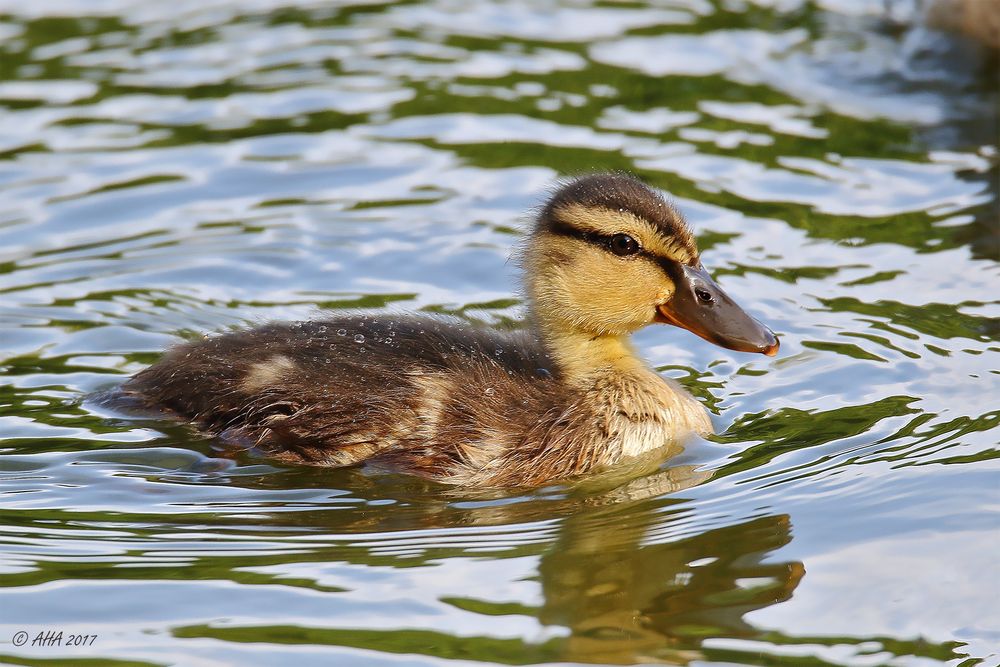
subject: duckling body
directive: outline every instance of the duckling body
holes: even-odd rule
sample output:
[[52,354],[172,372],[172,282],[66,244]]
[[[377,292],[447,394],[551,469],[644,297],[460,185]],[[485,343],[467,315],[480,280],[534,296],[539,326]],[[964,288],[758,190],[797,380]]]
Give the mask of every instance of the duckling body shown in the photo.
[[[129,390],[156,398],[156,403],[231,441],[251,444],[281,462],[333,466],[371,462],[456,483],[489,486],[529,485],[610,466],[626,458],[653,450],[693,431],[708,433],[712,428],[704,407],[679,387],[641,366],[628,373],[609,368],[595,372],[584,382],[569,384],[538,340],[528,332],[504,332],[470,326],[455,319],[421,317],[381,319],[366,315],[269,326],[215,337],[174,349],[163,361],[135,377]],[[201,386],[227,388],[223,391],[200,391]]]
[[[706,409],[679,386],[650,370],[634,353],[627,336],[638,327],[656,321],[680,324],[709,339],[711,322],[683,323],[696,291],[718,286],[684,276],[701,270],[693,240],[676,211],[639,181],[618,174],[583,178],[559,190],[539,216],[524,255],[532,325],[521,332],[476,327],[452,318],[349,316],[297,323],[271,324],[182,345],[125,384],[125,391],[152,406],[166,409],[229,441],[250,445],[281,462],[336,466],[371,462],[456,484],[498,487],[536,484],[602,469],[665,446],[693,432],[712,432]],[[772,333],[738,310],[756,329],[728,346],[772,353],[778,348]]]

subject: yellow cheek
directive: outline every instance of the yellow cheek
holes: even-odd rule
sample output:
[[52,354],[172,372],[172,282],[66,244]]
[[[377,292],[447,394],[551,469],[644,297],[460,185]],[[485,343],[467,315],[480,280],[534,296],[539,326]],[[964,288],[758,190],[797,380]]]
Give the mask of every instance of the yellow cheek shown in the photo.
[[672,297],[674,293],[673,285],[664,285],[658,292],[655,301],[657,305],[663,304],[669,301]]
[[573,244],[572,248],[546,244],[544,252],[535,256],[540,260],[531,271],[531,289],[540,318],[550,326],[575,329],[600,334],[627,334],[652,321],[656,314],[656,307],[671,298],[673,286],[658,265],[638,257],[626,259],[615,257],[600,249],[581,244]]
[[651,271],[639,262],[605,258],[603,262],[593,262],[586,274],[582,271],[571,272],[576,275],[587,275],[586,279],[567,286],[572,303],[579,313],[591,321],[596,329],[618,333],[645,325],[655,314],[655,308],[664,289],[657,271]]

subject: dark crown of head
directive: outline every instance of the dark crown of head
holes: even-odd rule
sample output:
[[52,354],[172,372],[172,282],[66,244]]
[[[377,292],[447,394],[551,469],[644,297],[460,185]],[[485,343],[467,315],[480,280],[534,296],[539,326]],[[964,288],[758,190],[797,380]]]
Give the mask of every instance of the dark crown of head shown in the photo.
[[584,176],[565,184],[555,191],[541,212],[540,221],[543,225],[556,219],[558,210],[574,205],[611,211],[624,211],[647,221],[659,229],[661,233],[696,250],[693,236],[680,213],[656,191],[634,177],[625,174],[614,173]]

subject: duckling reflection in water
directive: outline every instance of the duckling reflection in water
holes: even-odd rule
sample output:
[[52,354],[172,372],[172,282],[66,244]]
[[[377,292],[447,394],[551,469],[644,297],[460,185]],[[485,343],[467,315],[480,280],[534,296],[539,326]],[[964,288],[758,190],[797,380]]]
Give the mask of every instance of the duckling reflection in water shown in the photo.
[[616,506],[567,517],[561,524],[556,542],[541,556],[537,578],[543,588],[538,618],[543,625],[569,628],[554,662],[603,664],[755,664],[765,654],[711,646],[706,640],[729,638],[760,639],[765,632],[745,616],[789,600],[806,573],[801,561],[786,560],[775,554],[793,539],[789,515],[769,514],[704,530],[691,531],[692,514],[666,512],[663,498]]
[[775,355],[779,344],[773,333],[742,310],[711,278],[700,262],[695,240],[679,212],[649,187],[626,175],[591,175],[561,186],[540,210],[522,253],[530,317],[527,331],[489,330],[446,318],[346,316],[296,323],[271,324],[182,345],[125,383],[125,394],[195,423],[229,442],[252,446],[282,462],[338,467],[368,462],[455,484],[496,487],[531,485],[599,471],[658,450],[692,433],[708,434],[713,429],[705,408],[673,381],[662,378],[638,358],[627,337],[637,329],[654,322],[678,325],[724,348]]

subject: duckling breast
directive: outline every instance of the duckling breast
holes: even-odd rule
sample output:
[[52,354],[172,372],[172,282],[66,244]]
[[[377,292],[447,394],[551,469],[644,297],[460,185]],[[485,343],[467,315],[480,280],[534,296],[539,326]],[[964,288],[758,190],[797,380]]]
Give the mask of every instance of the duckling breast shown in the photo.
[[694,434],[707,435],[714,431],[705,407],[673,380],[663,378],[647,369],[642,370],[627,375],[609,374],[595,383],[591,403],[599,409],[606,424],[609,455],[615,464],[619,460],[643,455]]

